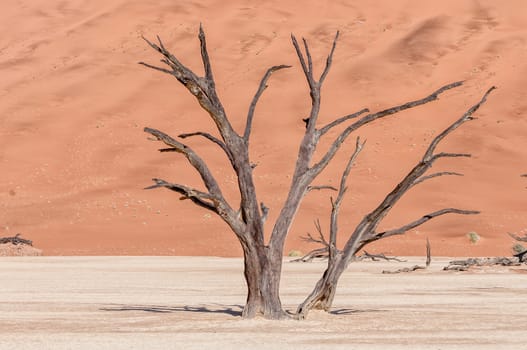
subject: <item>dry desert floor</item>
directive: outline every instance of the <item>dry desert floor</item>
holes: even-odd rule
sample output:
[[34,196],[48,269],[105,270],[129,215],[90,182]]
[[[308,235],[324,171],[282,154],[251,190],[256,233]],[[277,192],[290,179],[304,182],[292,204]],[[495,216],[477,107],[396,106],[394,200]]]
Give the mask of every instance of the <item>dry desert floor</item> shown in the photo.
[[[0,259],[0,345],[2,349],[285,349],[522,349],[526,343],[527,270],[523,267],[505,268],[487,268],[464,273],[441,271],[449,259],[436,259],[428,270],[405,274],[390,275],[382,274],[382,270],[409,266],[422,261],[418,258],[411,258],[406,262],[361,262],[352,264],[342,279],[331,314],[311,313],[306,321],[241,320],[240,315],[245,296],[241,258],[189,257],[17,257]],[[285,262],[282,288],[283,304],[292,311],[311,288],[324,267],[324,262],[304,263]]]

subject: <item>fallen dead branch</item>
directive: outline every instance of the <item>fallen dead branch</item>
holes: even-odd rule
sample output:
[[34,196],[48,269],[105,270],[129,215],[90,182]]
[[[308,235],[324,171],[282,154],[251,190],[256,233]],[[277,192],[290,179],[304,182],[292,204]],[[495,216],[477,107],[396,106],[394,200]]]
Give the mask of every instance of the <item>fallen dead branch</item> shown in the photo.
[[[329,259],[329,251],[330,243],[326,239],[323,234],[320,222],[317,218],[315,221],[315,227],[317,231],[319,238],[315,238],[311,233],[307,233],[307,235],[301,238],[308,242],[318,244],[323,246],[320,248],[314,249],[309,252],[305,255],[296,259],[290,261],[293,262],[310,262],[316,259]],[[371,254],[364,250],[362,255],[356,256],[354,257],[354,261],[363,261],[365,260],[378,261],[382,260],[389,261],[405,262],[405,260],[402,260],[396,257],[387,256],[383,253],[377,254]]]
[[470,258],[463,260],[455,260],[450,262],[448,266],[444,267],[443,270],[448,271],[466,271],[475,266],[479,267],[486,266],[517,266],[521,265],[520,260],[515,257],[511,258],[505,257],[496,257],[494,258]]
[[383,270],[382,273],[385,274],[392,274],[405,273],[412,272],[418,270],[425,269],[428,267],[419,265],[414,265],[414,266],[409,268],[407,267],[392,271],[390,270]]
[[292,260],[290,261],[293,262],[310,262],[314,260],[315,259],[327,259],[328,257],[328,251],[327,247],[323,247],[323,248],[314,249],[302,257]]
[[31,240],[24,239],[20,237],[20,234],[16,234],[15,236],[9,237],[0,238],[0,244],[5,244],[10,243],[14,245],[27,245],[31,246],[33,245]]
[[356,257],[356,261],[362,261],[370,259],[373,261],[379,261],[384,260],[389,261],[406,262],[406,260],[398,259],[400,258],[387,256],[383,253],[379,254],[371,254],[366,251],[364,251],[362,255]]
[[[292,262],[310,262],[316,259],[328,259],[329,253],[328,246],[316,249],[314,249],[305,255],[299,258],[289,261]],[[354,261],[364,261],[368,260],[375,261],[382,261],[380,260],[388,261],[405,262],[407,261],[394,256],[388,256],[383,253],[377,254],[371,254],[364,250],[363,254],[355,257]],[[317,239],[318,244],[319,243]]]
[[389,274],[406,273],[413,272],[413,271],[426,269],[430,266],[431,260],[431,246],[429,241],[427,237],[426,244],[426,265],[424,266],[419,265],[415,265],[411,267],[407,267],[392,271],[390,270],[383,270],[382,273],[385,274]]

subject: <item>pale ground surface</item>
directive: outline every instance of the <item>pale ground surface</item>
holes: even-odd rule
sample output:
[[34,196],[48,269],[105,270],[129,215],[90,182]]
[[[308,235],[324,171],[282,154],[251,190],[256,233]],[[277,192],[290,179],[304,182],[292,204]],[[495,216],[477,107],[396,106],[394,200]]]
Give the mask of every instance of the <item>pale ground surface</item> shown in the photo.
[[19,244],[15,245],[15,244],[8,243],[6,244],[0,244],[0,256],[38,256],[42,255],[42,251],[29,245],[23,244]]
[[[241,320],[239,316],[245,297],[241,270],[243,262],[238,258],[164,257],[18,257],[0,259],[0,349],[291,349],[523,349],[526,342],[527,273],[525,267],[490,269],[468,273],[440,272],[447,259],[435,260],[428,271],[394,275],[381,275],[383,269],[394,269],[423,262],[415,258],[405,263],[365,262],[353,264],[343,277],[335,300],[333,314],[311,313],[307,321],[292,321]],[[309,263],[285,263],[282,292],[284,305],[292,311],[310,289],[324,267],[324,262]]]
[[[205,29],[219,95],[236,131],[243,132],[248,106],[267,67],[287,63],[294,68],[275,73],[256,110],[250,150],[259,200],[271,208],[265,231],[268,236],[286,195],[310,103],[308,90],[290,39],[291,32],[309,41],[316,73],[321,71],[336,30],[341,32],[332,69],[326,80],[318,128],[338,117],[369,107],[372,112],[426,96],[445,84],[464,79],[466,84],[441,96],[440,101],[384,119],[355,133],[315,185],[336,184],[357,136],[369,140],[351,174],[348,194],[342,207],[340,244],[365,213],[374,208],[421,156],[428,141],[475,103],[492,84],[498,87],[473,120],[454,133],[437,151],[472,153],[474,158],[443,160],[432,169],[462,172],[466,177],[443,177],[418,186],[394,210],[379,229],[390,229],[444,207],[481,210],[480,216],[440,218],[389,242],[380,241],[374,251],[405,255],[424,255],[425,238],[429,236],[436,255],[509,255],[512,241],[506,233],[527,229],[527,179],[519,176],[527,172],[527,0],[434,1],[408,0],[303,1],[287,0],[190,0],[185,2],[170,0],[2,0],[0,55],[0,237],[21,234],[48,255],[188,255],[241,256],[239,244],[222,221],[169,191],[144,191],[154,177],[203,188],[196,174],[182,156],[156,152],[161,144],[149,142],[142,128],[149,125],[173,135],[200,130],[218,135],[210,120],[187,91],[172,77],[138,66],[137,61],[158,64],[160,58],[140,37],[160,37],[182,62],[202,75],[197,34],[200,21]],[[307,195],[292,228],[285,251],[311,249],[299,237],[314,229],[313,220],[319,217],[325,228],[331,205],[327,190]],[[239,196],[231,166],[213,144],[199,137],[185,141],[207,161],[233,208],[239,204]],[[475,230],[482,238],[478,245],[471,245],[465,234]],[[321,152],[338,133],[332,131],[321,144]]]

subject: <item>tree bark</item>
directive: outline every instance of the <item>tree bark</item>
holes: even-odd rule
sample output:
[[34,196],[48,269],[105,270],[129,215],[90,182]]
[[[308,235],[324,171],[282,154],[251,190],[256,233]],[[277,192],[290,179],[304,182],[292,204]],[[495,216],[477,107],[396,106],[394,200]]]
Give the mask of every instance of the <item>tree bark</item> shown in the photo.
[[250,247],[244,250],[244,274],[247,285],[248,292],[246,304],[242,313],[242,317],[247,318],[253,318],[259,316],[269,319],[282,319],[288,317],[284,310],[283,310],[279,294],[282,258],[276,259],[266,247]]
[[298,319],[305,319],[307,316],[310,310],[322,310],[329,312],[331,308],[336,291],[339,279],[346,268],[345,264],[343,264],[342,253],[338,253],[331,261],[320,279],[315,286],[313,290],[303,302],[298,307],[296,313]]

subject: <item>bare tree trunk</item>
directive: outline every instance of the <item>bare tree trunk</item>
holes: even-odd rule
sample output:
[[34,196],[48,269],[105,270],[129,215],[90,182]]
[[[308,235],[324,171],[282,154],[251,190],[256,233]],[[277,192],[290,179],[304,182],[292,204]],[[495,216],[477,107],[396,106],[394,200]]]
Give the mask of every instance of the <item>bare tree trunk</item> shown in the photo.
[[298,319],[305,319],[310,310],[322,310],[329,312],[331,308],[339,280],[346,267],[343,263],[342,254],[340,253],[329,263],[327,268],[315,286],[313,290],[302,303],[298,307],[296,312]]
[[287,314],[283,310],[279,294],[282,259],[274,259],[274,257],[269,255],[269,250],[266,248],[254,250],[250,249],[244,251],[244,274],[248,290],[247,300],[242,315],[245,318],[252,318],[258,316],[262,316],[269,319],[279,319],[286,318]]

